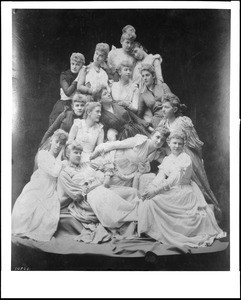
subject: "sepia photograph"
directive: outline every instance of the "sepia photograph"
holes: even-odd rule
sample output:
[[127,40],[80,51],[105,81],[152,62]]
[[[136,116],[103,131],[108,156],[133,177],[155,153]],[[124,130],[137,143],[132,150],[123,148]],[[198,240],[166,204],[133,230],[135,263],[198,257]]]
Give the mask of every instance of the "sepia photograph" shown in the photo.
[[[230,202],[238,202],[238,195],[231,190],[231,150],[230,135],[234,118],[231,112],[231,101],[237,106],[238,90],[233,93],[231,67],[232,15],[233,7],[226,5],[217,8],[168,6],[160,5],[158,0],[150,5],[112,6],[100,1],[83,5],[77,1],[70,5],[42,6],[37,1],[27,7],[13,2],[11,8],[11,77],[12,83],[6,96],[11,104],[8,114],[11,129],[9,136],[11,143],[11,186],[8,192],[10,196],[8,205],[9,221],[9,252],[11,273],[29,276],[46,271],[59,271],[66,276],[74,271],[83,271],[74,274],[90,276],[93,271],[108,271],[108,276],[136,274],[128,271],[156,271],[164,276],[172,271],[188,271],[189,275],[211,271],[231,271],[231,240],[233,223]],[[143,275],[157,272],[139,272]]]

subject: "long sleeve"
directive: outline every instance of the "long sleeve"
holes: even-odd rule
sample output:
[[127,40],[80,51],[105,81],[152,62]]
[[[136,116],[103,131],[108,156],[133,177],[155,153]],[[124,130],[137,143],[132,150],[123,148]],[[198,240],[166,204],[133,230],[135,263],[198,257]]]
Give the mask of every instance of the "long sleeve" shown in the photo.
[[90,89],[86,86],[85,85],[86,75],[87,69],[81,69],[78,75],[77,81],[78,79],[77,87],[77,91],[78,89],[81,93],[86,94],[90,94]]
[[61,124],[66,115],[66,112],[62,112],[57,118],[54,122],[48,129],[44,135],[41,141],[40,145],[41,145],[51,136],[52,136],[55,131],[61,127]]
[[77,135],[78,129],[78,125],[76,123],[77,120],[75,120],[73,125],[72,126],[70,130],[69,135],[68,141],[70,142],[71,140],[71,142],[75,140]]
[[38,167],[44,171],[48,174],[54,177],[58,177],[62,167],[62,163],[53,157],[48,151],[42,150],[38,152]]
[[58,193],[60,200],[61,201],[66,200],[63,198],[68,198],[68,197],[75,201],[84,199],[83,198],[83,191],[82,186],[81,186],[73,181],[69,174],[64,170],[62,171],[61,171],[59,176],[58,179],[58,185],[57,187]]
[[136,136],[132,137],[119,141],[110,142],[102,144],[104,148],[104,151],[107,152],[117,149],[124,149],[133,148],[145,141],[147,140],[147,137],[142,135],[137,134]]
[[[155,70],[157,82],[160,83],[164,82],[163,75],[162,76],[161,62],[160,58],[157,58],[156,58],[153,63]],[[160,57],[160,55],[158,56]]]
[[102,128],[99,134],[97,141],[97,145],[98,145],[104,142],[104,132],[103,128]]
[[134,87],[136,88],[133,88],[133,93],[131,101],[131,103],[128,108],[132,110],[132,111],[137,113],[138,112],[139,100],[139,92],[138,88]]
[[141,95],[139,99],[138,114],[139,117],[142,118],[143,118],[145,110],[146,110],[146,105],[142,95]]
[[61,73],[60,78],[60,85],[64,92],[67,97],[71,96],[76,89],[77,87],[77,81],[75,80],[74,79],[70,85],[68,82],[66,76],[64,73]]

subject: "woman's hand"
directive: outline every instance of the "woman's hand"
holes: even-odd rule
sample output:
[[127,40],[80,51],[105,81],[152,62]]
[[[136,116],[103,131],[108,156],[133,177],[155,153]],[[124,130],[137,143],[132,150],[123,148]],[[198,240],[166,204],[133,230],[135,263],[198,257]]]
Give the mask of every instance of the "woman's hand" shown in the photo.
[[146,190],[141,196],[142,199],[145,200],[149,200],[157,195],[157,193],[158,193],[156,188],[155,188],[151,185],[149,185]]
[[119,103],[117,104],[125,108],[128,108],[129,105],[125,102],[121,100],[116,102]]

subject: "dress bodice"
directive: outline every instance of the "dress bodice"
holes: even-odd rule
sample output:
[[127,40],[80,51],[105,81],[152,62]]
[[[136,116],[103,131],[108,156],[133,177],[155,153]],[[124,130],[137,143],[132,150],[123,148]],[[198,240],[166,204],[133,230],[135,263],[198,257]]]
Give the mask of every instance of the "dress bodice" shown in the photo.
[[108,86],[108,76],[107,74],[101,67],[99,71],[97,71],[91,64],[87,69],[86,79],[85,80],[85,84],[86,86],[90,85],[93,88],[95,88],[100,85]]

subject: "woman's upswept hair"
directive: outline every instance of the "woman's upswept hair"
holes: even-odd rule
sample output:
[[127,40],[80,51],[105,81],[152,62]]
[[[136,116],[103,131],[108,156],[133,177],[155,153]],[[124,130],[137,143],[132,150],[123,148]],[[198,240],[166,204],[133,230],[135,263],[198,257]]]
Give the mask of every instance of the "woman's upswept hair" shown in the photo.
[[136,32],[135,28],[131,25],[127,25],[122,28],[122,33],[131,33],[132,34]]
[[156,132],[159,132],[161,136],[162,136],[167,139],[169,137],[170,133],[169,129],[165,126],[160,126],[156,127],[152,133],[153,136]]
[[106,59],[110,50],[110,48],[108,44],[106,43],[98,43],[96,46],[95,50],[97,50],[101,52],[101,53],[105,55]]
[[142,47],[145,52],[149,52],[148,51],[146,48],[146,47],[143,46],[140,42],[136,41],[135,40],[132,46],[131,53],[132,53],[135,48],[141,48]]
[[132,71],[133,67],[133,64],[126,60],[122,60],[124,61],[120,61],[122,62],[118,64],[117,69],[119,73],[122,69],[122,68],[127,67],[131,69]]
[[187,136],[184,130],[180,129],[176,129],[175,131],[172,131],[167,139],[167,142],[170,142],[172,138],[181,139],[183,140],[184,144],[186,144],[187,138]]
[[124,40],[129,40],[133,42],[135,40],[136,36],[136,35],[133,31],[133,33],[128,32],[124,32],[121,36],[120,42],[122,43]]
[[74,62],[85,64],[85,58],[83,54],[79,53],[72,53],[71,58],[70,56],[70,61],[76,61]]
[[80,102],[85,104],[89,101],[88,96],[83,94],[77,90],[75,94],[72,99],[72,104],[77,103],[75,102]]
[[100,107],[101,109],[101,104],[98,102],[87,102],[85,108],[84,118],[86,119],[87,118],[89,113],[93,111],[96,107]]
[[152,74],[153,77],[156,77],[156,75],[154,66],[153,66],[149,64],[142,64],[141,67],[141,72],[143,71],[147,71]]
[[80,150],[82,153],[83,149],[82,145],[78,143],[75,140],[73,141],[69,144],[66,145],[65,150],[65,157],[67,157],[68,159],[70,151],[73,150]]
[[65,131],[61,129],[57,129],[53,134],[51,138],[51,140],[54,138],[58,138],[61,142],[61,143],[65,144],[68,138],[68,133]]
[[171,93],[166,93],[168,94],[164,94],[162,98],[162,103],[169,102],[173,108],[177,108],[176,113],[175,111],[175,116],[181,116],[183,111],[184,112],[187,108],[187,106],[186,105],[181,103],[180,100],[175,94]]

